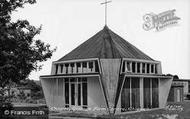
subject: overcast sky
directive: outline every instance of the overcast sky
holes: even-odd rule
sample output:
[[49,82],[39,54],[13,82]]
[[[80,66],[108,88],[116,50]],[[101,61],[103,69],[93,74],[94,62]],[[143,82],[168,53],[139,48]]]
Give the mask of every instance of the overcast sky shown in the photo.
[[[190,79],[190,21],[190,0],[112,0],[112,2],[108,4],[108,27],[126,40],[131,43],[151,57],[156,60],[161,61],[163,73],[168,74],[177,74],[181,78]],[[49,75],[51,71],[51,62],[57,60],[65,55],[99,31],[104,27],[104,6],[99,4],[105,0],[37,0],[37,3],[33,5],[26,5],[24,9],[19,9],[17,12],[13,13],[13,20],[20,19],[27,19],[32,25],[39,26],[42,24],[42,33],[36,38],[40,38],[43,41],[50,44],[52,48],[57,47],[57,51],[53,55],[51,59],[43,63],[44,65],[42,70],[37,72],[32,72],[30,76],[31,79],[38,80],[40,75]],[[145,31],[142,27],[143,23],[143,16],[148,13],[153,13],[158,14],[165,11],[175,9],[176,9],[175,15],[181,18],[181,19],[177,25],[170,27],[158,32],[153,29],[149,31]]]

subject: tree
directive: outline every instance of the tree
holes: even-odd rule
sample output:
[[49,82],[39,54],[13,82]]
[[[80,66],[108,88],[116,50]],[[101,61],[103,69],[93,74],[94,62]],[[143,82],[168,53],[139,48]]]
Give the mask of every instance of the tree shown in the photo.
[[42,66],[43,65],[39,65],[39,62],[41,62],[45,61],[50,58],[51,58],[52,54],[55,50],[56,49],[50,49],[50,45],[45,43],[40,40],[36,39],[35,38],[36,35],[40,34],[41,28],[41,27],[37,28],[33,26],[26,20],[19,20],[15,22],[11,22],[11,14],[19,8],[23,8],[25,4],[32,4],[36,3],[36,0],[0,0],[0,87],[1,91],[0,96],[0,106],[3,106],[3,101],[8,101],[4,97],[3,89],[5,88],[9,88],[9,84],[14,83],[18,83],[22,80],[23,80],[27,79],[31,71],[36,70],[40,70]]

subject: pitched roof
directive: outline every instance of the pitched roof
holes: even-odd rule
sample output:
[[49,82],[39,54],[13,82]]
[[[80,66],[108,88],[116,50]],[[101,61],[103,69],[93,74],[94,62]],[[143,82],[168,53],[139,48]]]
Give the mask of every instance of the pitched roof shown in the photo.
[[63,61],[68,60],[79,59],[98,58],[128,58],[139,59],[150,60],[154,60],[148,56],[144,53],[128,42],[112,31],[106,26],[104,28],[89,39],[73,50],[57,61]]

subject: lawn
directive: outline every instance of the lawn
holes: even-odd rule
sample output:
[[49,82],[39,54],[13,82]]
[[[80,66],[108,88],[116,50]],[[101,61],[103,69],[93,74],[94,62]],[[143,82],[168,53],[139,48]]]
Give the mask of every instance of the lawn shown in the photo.
[[80,112],[64,113],[50,113],[50,119],[55,119],[57,118],[66,119],[64,118],[69,119],[104,119],[190,119],[190,101],[183,101],[185,102],[173,103],[168,103],[168,105],[163,109],[158,109],[146,111],[141,111],[134,113],[126,113],[118,114],[114,116],[105,115],[101,116],[94,117],[93,114],[84,113]]
[[190,101],[183,101],[185,102],[173,103],[167,103],[169,104],[165,107],[167,108],[154,110],[148,111],[140,111],[135,113],[131,113],[119,114],[112,117],[108,116],[101,116],[97,118],[100,119],[108,119],[112,118],[117,119],[190,119]]

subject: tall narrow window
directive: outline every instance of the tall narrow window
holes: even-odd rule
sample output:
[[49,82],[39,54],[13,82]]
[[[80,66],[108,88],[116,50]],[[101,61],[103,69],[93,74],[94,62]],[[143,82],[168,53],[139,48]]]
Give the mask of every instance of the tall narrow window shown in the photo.
[[99,72],[99,70],[98,61],[95,61],[95,72]]
[[188,81],[188,91],[190,94],[190,81]]
[[66,74],[68,74],[68,68],[69,64],[65,64],[66,70]]
[[69,107],[69,79],[67,78],[65,78],[65,107]]
[[58,72],[58,64],[56,64],[56,67],[55,74],[59,73]]
[[151,64],[151,73],[154,73],[154,64]]
[[78,87],[78,104],[80,107],[81,103],[81,84],[79,82]]
[[159,94],[158,89],[158,84],[159,82],[157,78],[153,78],[152,81],[152,108],[156,108],[159,107],[159,97],[158,92]]
[[145,63],[142,63],[142,73],[145,73]]
[[80,69],[79,68],[81,67],[81,63],[77,63],[76,66],[77,64],[77,71],[75,72],[80,73],[79,71]]
[[92,73],[93,66],[93,62],[89,62],[89,68]]
[[130,70],[132,70],[130,66],[131,62],[127,62],[127,71],[130,72],[132,71]]
[[155,64],[155,74],[157,74],[158,73],[157,68],[157,64]]
[[75,105],[75,84],[71,84],[71,105]]
[[150,64],[147,64],[147,73],[151,73],[149,72],[150,68]]
[[122,91],[121,96],[121,109],[122,107],[121,111],[124,112],[130,110],[130,78],[128,77],[126,77],[125,80]]
[[82,78],[82,88],[83,102],[83,108],[87,108],[87,78]]
[[127,70],[125,65],[126,63],[126,61],[123,61],[123,63],[122,72],[126,72]]
[[136,67],[135,65],[137,64],[134,62],[132,62],[132,72],[135,73]]
[[137,63],[137,73],[140,73],[140,63]]
[[143,87],[144,101],[144,108],[151,108],[151,93],[150,89],[151,91],[150,84],[150,79],[148,78],[144,78],[143,81],[143,85],[144,89]]
[[63,71],[63,64],[59,65],[61,66],[61,74]]
[[71,73],[75,72],[74,71],[74,63],[72,63],[70,64],[71,68]]
[[135,78],[131,78],[131,86],[132,92],[131,97],[132,95],[132,108],[136,109],[139,108],[140,108],[140,90],[139,86],[140,88],[139,78],[133,77]]

